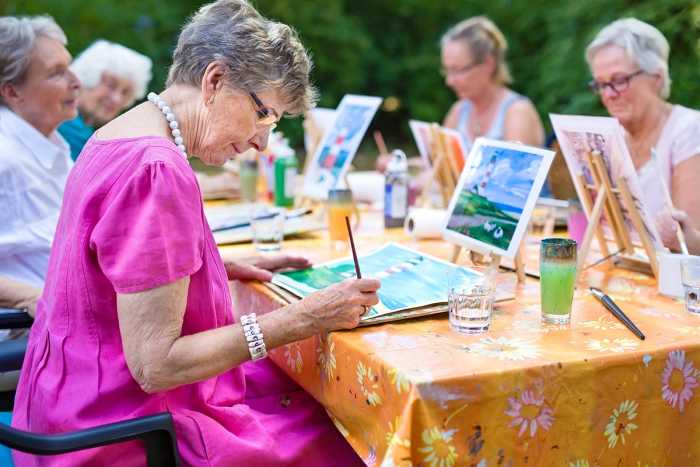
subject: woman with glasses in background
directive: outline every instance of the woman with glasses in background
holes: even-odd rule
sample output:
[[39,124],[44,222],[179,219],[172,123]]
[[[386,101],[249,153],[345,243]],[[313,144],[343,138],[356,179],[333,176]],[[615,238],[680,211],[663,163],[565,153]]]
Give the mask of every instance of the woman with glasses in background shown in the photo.
[[[590,86],[599,96],[610,115],[618,119],[624,128],[628,148],[639,177],[647,208],[656,218],[656,222],[665,245],[674,250],[679,249],[676,233],[676,221],[680,223],[691,251],[700,252],[700,192],[697,187],[700,170],[700,112],[667,101],[671,85],[668,65],[669,43],[658,29],[637,19],[629,18],[615,21],[601,30],[587,48],[586,57],[593,77]],[[669,187],[676,211],[670,210],[662,193],[662,181]]]
[[[306,259],[281,255],[238,262],[222,260],[204,215],[199,186],[187,158],[196,157],[207,165],[220,165],[249,148],[264,149],[271,129],[283,114],[299,115],[314,104],[315,91],[309,80],[311,62],[296,33],[288,26],[265,19],[244,0],[222,0],[203,6],[181,30],[165,90],[98,129],[86,144],[69,177],[51,254],[46,284],[31,331],[13,412],[13,427],[44,433],[64,432],[166,411],[172,414],[183,464],[216,466],[363,465],[361,461],[330,420],[323,407],[265,358],[268,350],[318,334],[355,327],[366,307],[377,303],[378,280],[353,278],[313,294],[298,302],[257,317],[253,308],[233,310],[228,280],[271,280],[273,269],[308,266]],[[144,465],[143,446],[135,442],[56,456],[36,457],[15,452],[16,465]]]
[[544,142],[544,133],[542,123],[534,106],[530,100],[506,87],[513,80],[505,60],[507,44],[504,36],[492,21],[485,17],[481,16],[462,21],[447,31],[441,39],[441,50],[442,72],[446,83],[455,93],[459,99],[451,108],[444,121],[445,126],[457,129],[462,135],[468,149],[476,138],[481,136],[495,139],[518,141],[528,145],[541,146]]

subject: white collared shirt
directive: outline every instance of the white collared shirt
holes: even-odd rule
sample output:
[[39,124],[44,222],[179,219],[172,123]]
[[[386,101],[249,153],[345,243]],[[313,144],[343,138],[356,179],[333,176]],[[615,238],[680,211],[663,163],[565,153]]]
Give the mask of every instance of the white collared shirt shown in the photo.
[[5,106],[0,106],[0,275],[23,281],[42,287],[47,272],[50,249],[55,232],[68,174],[73,165],[68,144],[55,130],[48,139],[34,127]]

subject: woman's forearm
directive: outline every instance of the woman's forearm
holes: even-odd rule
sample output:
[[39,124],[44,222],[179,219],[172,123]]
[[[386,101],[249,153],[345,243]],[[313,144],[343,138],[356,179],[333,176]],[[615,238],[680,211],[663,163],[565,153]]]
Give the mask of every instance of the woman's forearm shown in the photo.
[[[249,349],[240,324],[234,324],[178,338],[174,341],[164,359],[147,369],[147,386],[143,388],[148,392],[156,392],[210,378],[236,367],[250,359]],[[295,310],[300,304],[294,304],[257,317],[258,322],[264,337],[264,341],[268,350],[309,336],[311,328],[301,320]]]
[[35,310],[36,303],[41,293],[41,289],[30,284],[14,280],[0,275],[0,308],[13,308],[26,310],[33,318]]
[[[117,308],[124,355],[131,374],[144,391],[151,393],[166,390],[212,377],[239,365],[250,358],[248,346],[240,324],[229,325],[182,337],[182,330],[189,285],[189,276],[173,283],[142,292],[117,295]],[[337,329],[350,329],[357,326],[361,315],[367,307],[378,303],[376,292],[380,285],[379,281],[371,279],[348,279],[309,296],[298,302],[260,316],[257,320],[263,334],[266,347],[270,349],[305,338],[317,333]]]

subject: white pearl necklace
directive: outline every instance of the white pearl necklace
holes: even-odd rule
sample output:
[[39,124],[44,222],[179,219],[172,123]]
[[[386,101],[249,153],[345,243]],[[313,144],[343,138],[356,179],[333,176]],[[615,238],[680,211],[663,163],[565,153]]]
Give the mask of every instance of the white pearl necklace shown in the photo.
[[147,96],[148,100],[159,108],[163,113],[169,125],[174,142],[183,155],[187,160],[188,157],[184,143],[178,123],[172,110],[165,101],[161,99],[159,95],[151,91]]

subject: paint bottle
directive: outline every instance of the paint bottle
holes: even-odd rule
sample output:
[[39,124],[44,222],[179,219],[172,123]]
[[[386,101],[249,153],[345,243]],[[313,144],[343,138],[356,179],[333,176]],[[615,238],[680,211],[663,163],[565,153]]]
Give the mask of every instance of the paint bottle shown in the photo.
[[384,219],[386,228],[395,227],[402,227],[405,221],[408,209],[408,167],[406,155],[402,150],[394,150],[390,161],[387,166],[385,173]]

